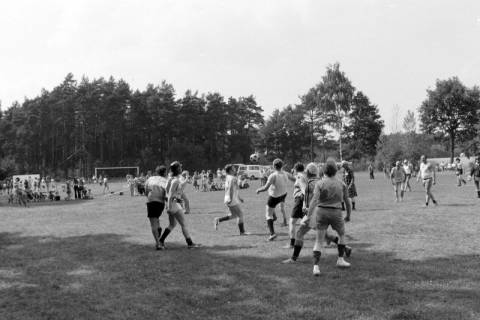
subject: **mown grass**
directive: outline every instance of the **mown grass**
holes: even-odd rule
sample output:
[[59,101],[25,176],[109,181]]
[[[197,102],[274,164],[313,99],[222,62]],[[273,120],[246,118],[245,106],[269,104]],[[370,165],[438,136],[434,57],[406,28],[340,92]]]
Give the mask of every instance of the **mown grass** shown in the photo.
[[[441,176],[435,190],[440,202],[439,207],[423,209],[421,186],[413,183],[414,191],[408,194],[404,203],[393,203],[393,194],[388,181],[381,178],[371,182],[362,174],[357,174],[359,193],[358,208],[347,227],[349,242],[354,249],[349,270],[335,269],[335,248],[327,248],[322,256],[320,277],[314,278],[311,274],[312,235],[307,236],[305,248],[297,265],[283,265],[279,262],[290,255],[290,250],[280,248],[288,241],[287,229],[278,227],[279,240],[272,243],[266,241],[264,214],[265,195],[255,196],[254,187],[242,192],[245,199],[246,227],[253,235],[240,238],[235,222],[222,223],[218,232],[213,230],[213,217],[223,215],[226,211],[222,203],[223,192],[196,193],[189,189],[193,214],[187,216],[194,241],[202,243],[204,248],[188,251],[179,230],[175,230],[168,240],[168,251],[154,251],[143,198],[117,195],[99,196],[94,200],[35,206],[25,209],[0,204],[0,319],[480,319],[480,276],[478,272],[480,236],[479,202],[471,184],[457,189],[453,175]],[[292,200],[290,194],[287,200],[289,210]],[[166,216],[162,216],[161,223],[166,226]],[[118,183],[116,190],[125,188]]]

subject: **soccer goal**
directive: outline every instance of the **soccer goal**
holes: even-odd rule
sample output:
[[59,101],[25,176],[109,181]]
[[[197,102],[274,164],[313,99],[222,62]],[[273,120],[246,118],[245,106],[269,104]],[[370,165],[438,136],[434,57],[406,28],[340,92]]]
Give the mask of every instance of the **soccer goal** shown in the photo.
[[124,178],[129,174],[133,175],[138,177],[140,173],[139,168],[138,166],[133,166],[131,167],[97,167],[93,170],[95,170],[95,178],[99,178],[100,175],[104,177],[106,175],[110,178]]

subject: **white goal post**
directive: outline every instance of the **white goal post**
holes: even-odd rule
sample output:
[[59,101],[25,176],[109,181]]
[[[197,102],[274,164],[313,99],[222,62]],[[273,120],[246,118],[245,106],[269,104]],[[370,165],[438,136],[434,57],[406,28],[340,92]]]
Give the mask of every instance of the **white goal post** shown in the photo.
[[98,178],[98,173],[104,173],[104,171],[109,170],[124,170],[127,172],[131,172],[131,170],[135,170],[136,172],[136,176],[138,177],[140,172],[138,166],[134,166],[130,167],[97,167],[93,170],[95,170],[95,177]]

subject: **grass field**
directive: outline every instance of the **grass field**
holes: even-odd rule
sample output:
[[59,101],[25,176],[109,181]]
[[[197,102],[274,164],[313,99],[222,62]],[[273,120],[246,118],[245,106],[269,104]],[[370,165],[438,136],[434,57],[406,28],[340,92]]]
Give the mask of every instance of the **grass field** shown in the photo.
[[[94,200],[35,204],[28,209],[7,206],[4,198],[0,202],[0,319],[480,319],[480,202],[471,183],[461,188],[455,186],[454,176],[450,173],[439,177],[434,193],[441,204],[437,207],[422,208],[423,196],[421,185],[413,182],[413,192],[407,193],[405,202],[394,204],[392,186],[382,176],[370,182],[364,173],[357,173],[359,197],[351,222],[347,224],[348,242],[355,250],[348,260],[353,265],[348,271],[335,268],[336,248],[328,248],[322,253],[320,277],[312,277],[311,254],[313,234],[308,235],[299,262],[293,265],[279,264],[292,253],[281,247],[288,242],[287,228],[276,226],[279,236],[278,241],[266,242],[267,231],[264,219],[265,194],[258,196],[253,193],[259,182],[241,193],[245,199],[246,229],[253,235],[240,237],[234,221],[222,223],[218,231],[213,230],[213,218],[225,214],[226,210],[222,202],[224,192],[198,193],[188,190],[193,213],[187,216],[194,241],[203,244],[203,249],[187,250],[179,228],[167,239],[168,250],[155,252],[147,218],[144,198],[114,195],[105,196],[99,195]],[[287,196],[287,211],[291,210],[292,196]],[[167,225],[165,213],[161,218],[162,227]],[[125,187],[118,183],[112,187],[118,191]]]

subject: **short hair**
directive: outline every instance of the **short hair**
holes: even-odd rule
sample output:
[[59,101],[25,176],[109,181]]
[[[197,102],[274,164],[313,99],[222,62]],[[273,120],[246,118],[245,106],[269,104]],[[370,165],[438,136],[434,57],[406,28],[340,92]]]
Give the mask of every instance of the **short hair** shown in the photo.
[[311,162],[306,167],[306,172],[307,176],[313,177],[318,176],[318,170],[319,172],[317,165],[315,163]]
[[160,176],[165,177],[167,173],[167,169],[166,166],[162,165],[158,166],[157,166],[155,170],[155,173]]
[[324,166],[324,174],[329,177],[333,177],[336,175],[337,171],[337,165],[336,161],[332,158],[328,158]]
[[460,161],[460,158],[458,157],[457,156],[456,161]]
[[182,173],[181,172],[182,167],[180,162],[179,161],[175,161],[170,164],[170,172],[171,172],[173,176],[177,176]]
[[304,164],[300,162],[297,162],[296,164],[295,162],[294,169],[296,172],[303,172],[305,168],[304,169]]
[[231,173],[234,167],[233,164],[227,164],[224,168],[226,173],[228,174]]
[[273,161],[273,165],[276,170],[280,170],[283,166],[283,161],[280,159],[278,158]]

